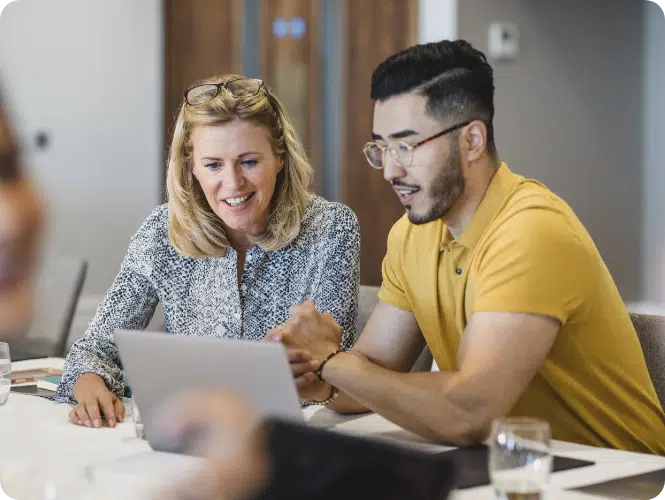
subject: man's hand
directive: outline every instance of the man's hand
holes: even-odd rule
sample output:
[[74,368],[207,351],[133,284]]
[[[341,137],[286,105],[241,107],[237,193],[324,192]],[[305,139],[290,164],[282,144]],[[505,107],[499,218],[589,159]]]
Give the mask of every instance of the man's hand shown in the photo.
[[287,351],[288,358],[297,389],[300,391],[304,390],[311,386],[316,380],[316,375],[315,373],[319,366],[319,363],[311,361],[311,355],[306,351],[298,349],[289,349]]
[[289,320],[266,334],[267,339],[281,342],[288,347],[308,352],[315,363],[319,363],[326,359],[329,355],[340,347],[342,334],[341,328],[330,314],[323,314],[318,311],[312,301],[306,301],[302,304],[292,306],[290,310],[291,316]]

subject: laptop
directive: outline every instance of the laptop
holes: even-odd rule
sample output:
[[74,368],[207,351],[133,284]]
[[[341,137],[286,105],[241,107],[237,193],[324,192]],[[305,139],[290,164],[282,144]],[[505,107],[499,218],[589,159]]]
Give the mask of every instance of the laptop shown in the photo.
[[146,437],[153,450],[175,452],[170,443],[162,443],[154,431],[154,414],[169,398],[190,390],[208,389],[229,391],[239,394],[264,417],[274,417],[293,422],[304,422],[298,396],[284,347],[280,343],[247,341],[125,330],[117,330],[114,335],[125,372],[142,418]]

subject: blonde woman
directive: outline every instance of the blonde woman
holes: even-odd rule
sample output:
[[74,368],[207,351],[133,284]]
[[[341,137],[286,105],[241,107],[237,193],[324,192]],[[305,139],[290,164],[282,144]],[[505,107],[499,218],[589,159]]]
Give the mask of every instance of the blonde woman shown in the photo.
[[[320,311],[331,314],[343,328],[343,346],[351,345],[357,313],[360,235],[357,220],[350,208],[307,193],[312,173],[302,146],[282,104],[262,81],[229,74],[200,81],[187,90],[176,122],[170,152],[167,177],[168,203],[154,210],[133,238],[119,273],[82,339],[74,344],[67,358],[64,376],[55,396],[56,400],[76,404],[69,417],[73,424],[99,428],[105,424],[111,427],[123,419],[123,378],[113,335],[115,329],[144,329],[148,324],[159,301],[165,310],[167,332],[189,335],[261,341],[268,330],[288,320],[290,306],[311,299]],[[302,364],[305,373],[314,366],[303,351],[290,361]]]

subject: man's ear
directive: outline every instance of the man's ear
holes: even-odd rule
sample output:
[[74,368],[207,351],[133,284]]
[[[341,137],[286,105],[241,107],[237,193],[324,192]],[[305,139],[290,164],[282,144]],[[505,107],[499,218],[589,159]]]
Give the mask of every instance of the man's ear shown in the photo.
[[471,163],[478,160],[483,155],[487,148],[487,127],[482,121],[473,121],[467,127],[464,138],[466,149],[467,162]]

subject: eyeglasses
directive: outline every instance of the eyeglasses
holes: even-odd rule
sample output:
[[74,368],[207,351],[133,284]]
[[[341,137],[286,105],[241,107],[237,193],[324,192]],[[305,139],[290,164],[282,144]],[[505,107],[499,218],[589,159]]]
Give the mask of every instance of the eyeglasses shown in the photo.
[[262,88],[266,88],[264,82],[258,79],[240,78],[223,83],[198,85],[187,90],[184,94],[187,105],[194,106],[204,104],[211,101],[217,97],[223,87],[235,98],[247,98],[256,96]]
[[392,143],[387,146],[383,146],[375,142],[369,142],[364,146],[363,151],[368,162],[374,169],[383,169],[385,165],[385,157],[386,151],[389,155],[391,160],[397,165],[403,168],[407,168],[411,166],[413,159],[413,152],[416,148],[456,130],[461,128],[471,123],[471,121],[467,121],[456,125],[446,129],[413,145],[407,143],[403,141],[399,141]]

